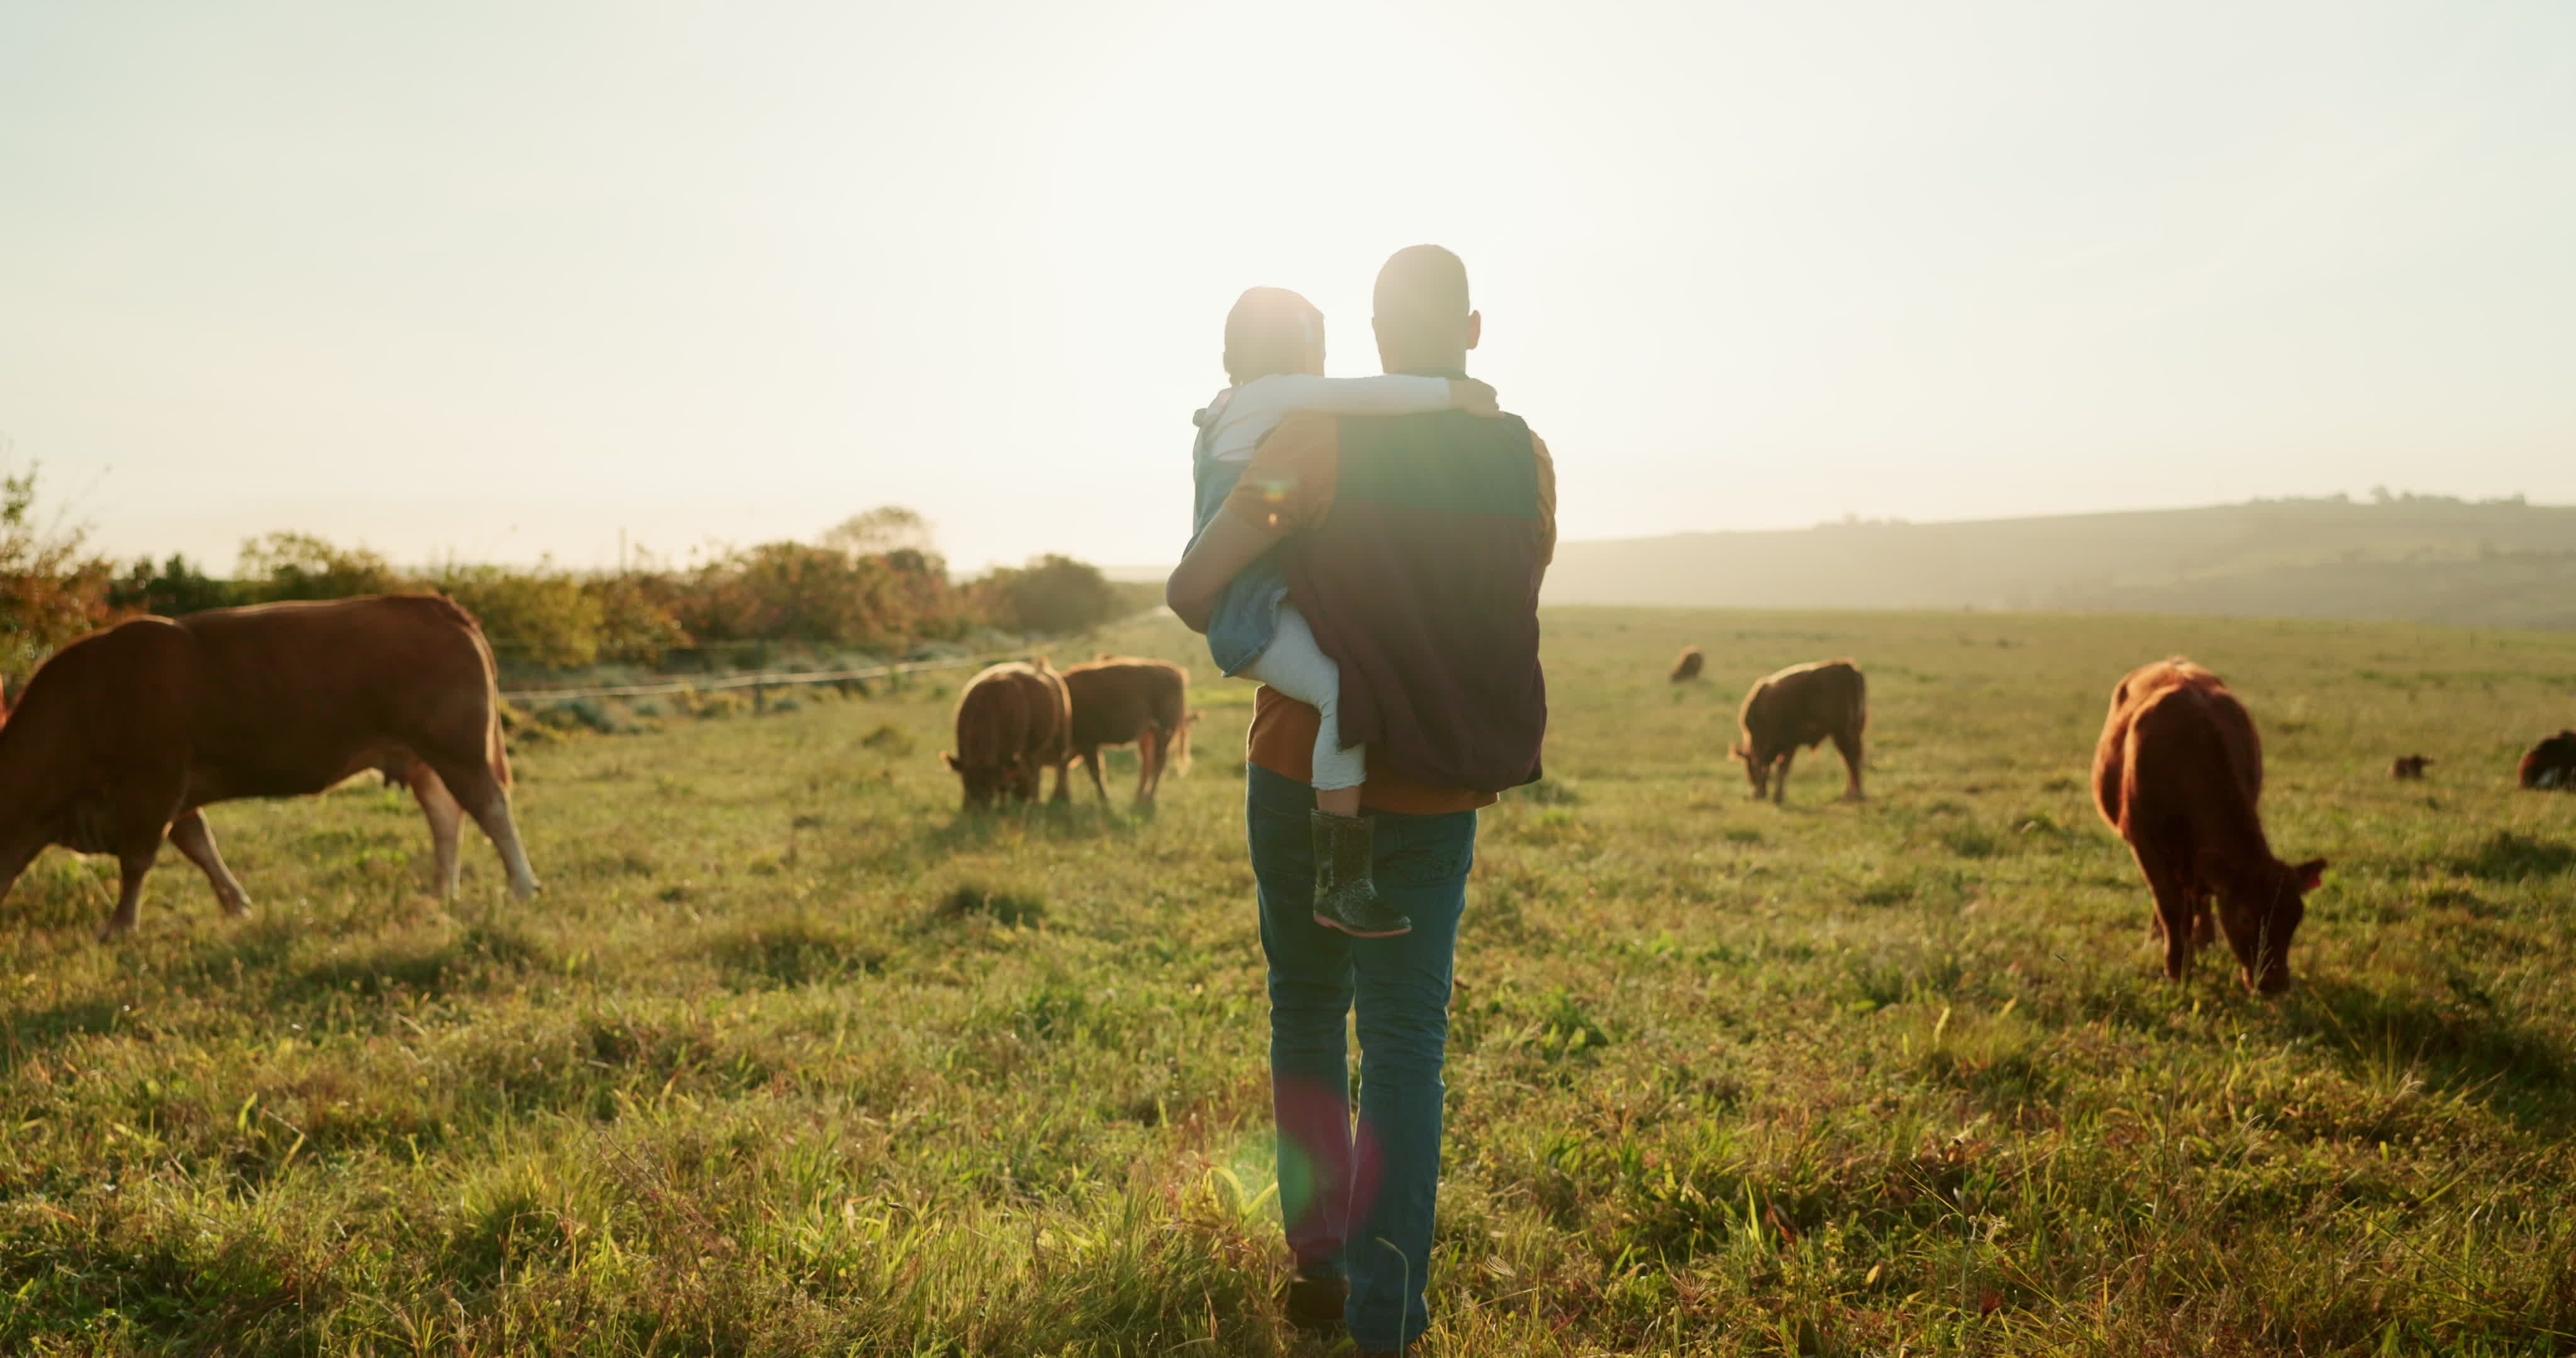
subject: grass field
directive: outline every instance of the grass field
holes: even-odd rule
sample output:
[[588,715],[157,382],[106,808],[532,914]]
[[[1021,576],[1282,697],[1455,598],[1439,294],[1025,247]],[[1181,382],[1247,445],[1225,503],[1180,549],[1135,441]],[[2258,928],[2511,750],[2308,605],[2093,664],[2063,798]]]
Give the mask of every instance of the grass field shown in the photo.
[[[2576,797],[2511,790],[2519,749],[2576,718],[2576,635],[2195,619],[1559,610],[1548,615],[1551,779],[1487,812],[1458,965],[1433,1353],[2568,1353],[2576,1342]],[[259,915],[222,920],[201,877],[166,853],[129,946],[89,941],[112,899],[110,863],[48,853],[0,910],[0,1353],[1326,1353],[1278,1323],[1261,978],[1234,760],[1249,690],[1205,683],[1198,767],[1146,818],[1093,805],[961,821],[941,750],[952,695],[939,685],[534,747],[517,755],[520,815],[546,894],[509,905],[487,844],[469,840],[467,900],[451,912],[425,896],[427,836],[409,802],[377,789],[210,813]],[[2278,1001],[2249,997],[2223,961],[2178,988],[2162,980],[2143,883],[2090,806],[2084,776],[2109,686],[2129,666],[2179,650],[2226,676],[2265,732],[2275,847],[2333,859]],[[1753,803],[1725,751],[1744,682],[1787,662],[1851,654],[1871,676],[1873,802],[1841,806],[1831,753],[1802,757],[1785,809]],[[1119,628],[1108,646],[1189,659],[1194,642],[1166,619]],[[1685,641],[1708,649],[1710,682],[1668,686],[1663,668]],[[2388,759],[2433,755],[2427,783],[2391,783]]]

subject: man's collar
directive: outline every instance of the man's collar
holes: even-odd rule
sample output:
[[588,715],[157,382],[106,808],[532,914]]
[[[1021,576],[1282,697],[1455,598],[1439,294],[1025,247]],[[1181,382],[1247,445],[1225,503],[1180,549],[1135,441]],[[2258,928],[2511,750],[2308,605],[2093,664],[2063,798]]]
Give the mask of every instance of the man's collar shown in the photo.
[[1397,375],[1437,377],[1455,381],[1469,380],[1466,372],[1460,368],[1432,367],[1402,369]]

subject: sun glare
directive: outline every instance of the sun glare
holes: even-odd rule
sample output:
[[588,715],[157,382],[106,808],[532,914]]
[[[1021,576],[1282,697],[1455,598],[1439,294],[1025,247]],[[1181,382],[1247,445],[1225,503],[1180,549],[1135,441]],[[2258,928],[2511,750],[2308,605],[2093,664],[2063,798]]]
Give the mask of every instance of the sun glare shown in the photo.
[[1226,306],[1247,285],[1278,285],[1302,291],[1328,315],[1331,371],[1341,375],[1375,370],[1367,327],[1367,288],[1377,266],[1395,247],[1434,238],[1477,258],[1507,241],[1548,231],[1547,198],[1522,191],[1542,171],[1528,151],[1546,142],[1507,125],[1509,104],[1478,98],[1478,78],[1439,29],[1411,16],[1349,5],[1304,11],[1294,23],[1250,7],[1190,10],[1140,38],[1056,129],[1046,227],[1067,351],[1112,364],[1176,361],[1204,383],[1216,379],[1216,333]]

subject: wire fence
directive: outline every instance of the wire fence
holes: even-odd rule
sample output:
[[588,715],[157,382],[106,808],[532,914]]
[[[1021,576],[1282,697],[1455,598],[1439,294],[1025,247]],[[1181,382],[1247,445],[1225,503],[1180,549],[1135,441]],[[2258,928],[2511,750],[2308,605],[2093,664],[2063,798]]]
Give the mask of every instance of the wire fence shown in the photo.
[[889,679],[908,674],[974,666],[979,668],[998,661],[1023,658],[1021,652],[999,652],[980,655],[822,671],[776,671],[640,684],[581,688],[551,688],[501,691],[501,698],[513,704],[605,698],[625,698],[750,689],[759,697],[771,688]]

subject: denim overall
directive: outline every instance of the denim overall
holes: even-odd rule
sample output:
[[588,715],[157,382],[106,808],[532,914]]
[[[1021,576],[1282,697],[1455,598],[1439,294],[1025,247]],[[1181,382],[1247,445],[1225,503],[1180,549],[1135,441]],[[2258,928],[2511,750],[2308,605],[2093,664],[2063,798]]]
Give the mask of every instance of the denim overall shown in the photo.
[[[1258,658],[1274,638],[1279,607],[1286,598],[1287,585],[1279,556],[1283,545],[1272,548],[1242,569],[1223,589],[1212,612],[1206,634],[1212,658],[1225,675],[1234,675]],[[1223,508],[1243,473],[1245,464],[1222,462],[1212,458],[1214,423],[1206,409],[1195,415],[1200,428],[1193,449],[1195,500],[1192,547]]]

